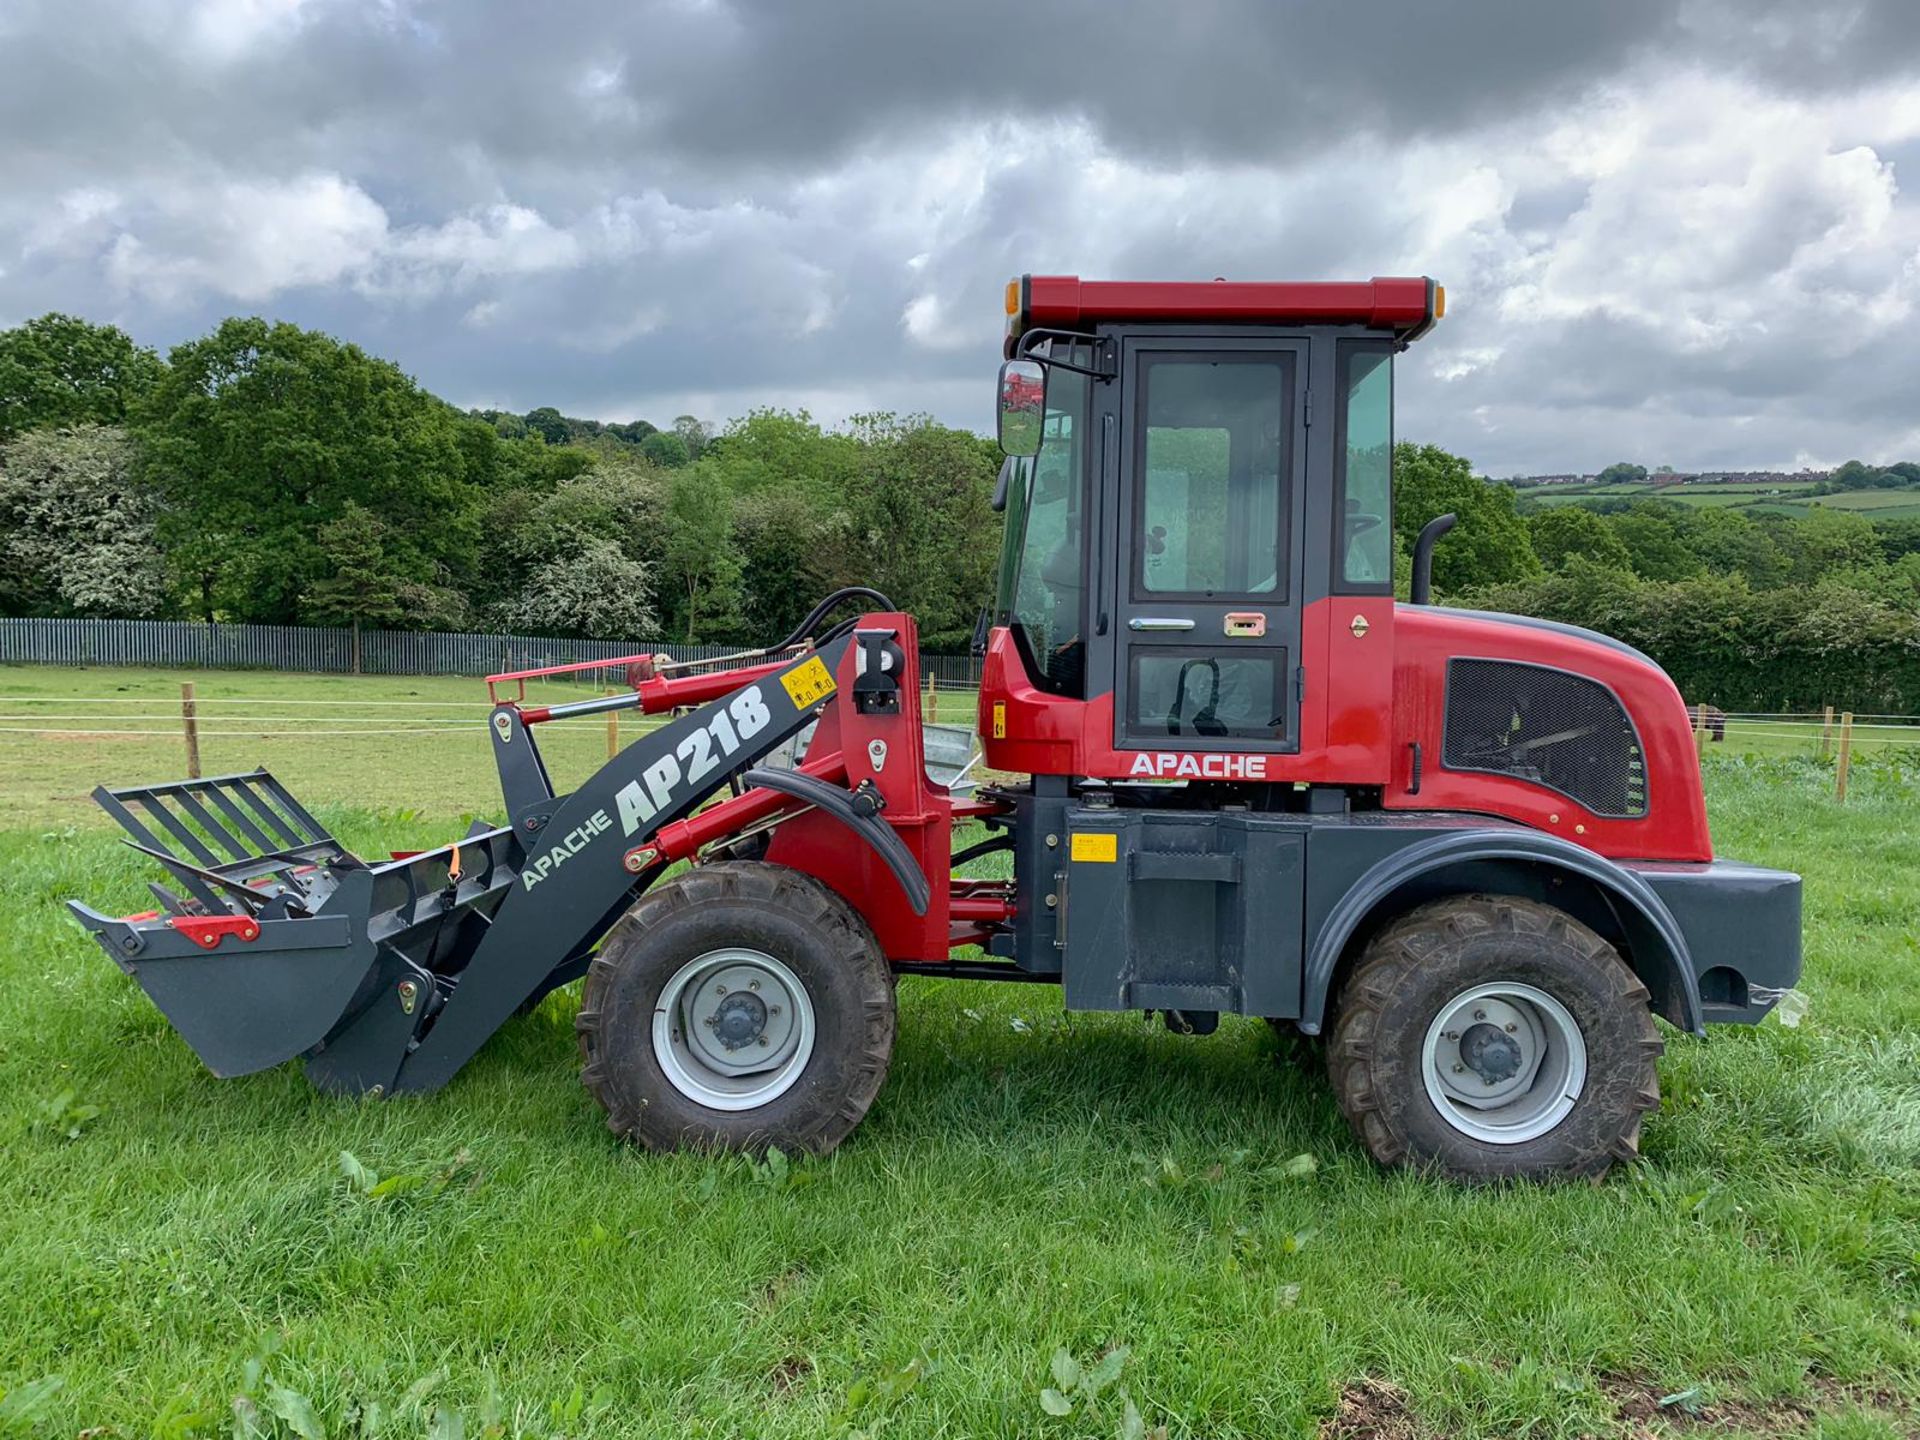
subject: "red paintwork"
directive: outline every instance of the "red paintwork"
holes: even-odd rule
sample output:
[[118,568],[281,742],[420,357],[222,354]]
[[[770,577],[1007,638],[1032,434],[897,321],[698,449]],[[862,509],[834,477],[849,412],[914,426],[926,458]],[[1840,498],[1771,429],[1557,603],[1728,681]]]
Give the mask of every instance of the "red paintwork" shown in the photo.
[[1032,276],[1025,280],[1025,317],[1014,316],[1014,333],[1029,327],[1081,328],[1102,322],[1190,321],[1199,323],[1254,322],[1273,324],[1350,324],[1390,331],[1414,329],[1428,321],[1432,286],[1426,278],[1379,278],[1354,282],[1158,282],[1090,281],[1071,276]]
[[[1670,678],[1654,663],[1578,636],[1413,606],[1400,606],[1396,614],[1393,729],[1396,740],[1392,780],[1382,799],[1388,808],[1485,812],[1516,820],[1583,845],[1609,857],[1695,862],[1713,859],[1696,747],[1686,706]],[[1601,818],[1556,792],[1518,780],[1477,773],[1448,772],[1440,767],[1446,661],[1455,656],[1525,660],[1582,674],[1611,688],[1630,714],[1644,747],[1649,814],[1633,821]],[[1425,758],[1420,793],[1408,795],[1412,741],[1420,742]]]
[[[641,696],[640,711],[650,714],[679,707],[703,704],[757,678],[771,675],[795,658],[791,652],[775,660],[756,665],[707,671],[685,676],[661,676],[654,673],[655,656],[635,656],[568,664],[492,675],[487,678],[490,698],[495,705],[516,704],[523,723],[531,725],[551,720],[550,707],[521,705],[527,679],[595,670],[624,667],[629,687]],[[502,699],[496,687],[511,681],[518,686],[516,698]]]
[[[1170,745],[1150,749],[1116,749],[1112,693],[1083,702],[1052,695],[1031,684],[1008,630],[995,628],[990,637],[980,693],[979,726],[988,767],[1016,772],[1122,778],[1138,774],[1143,755],[1194,756],[1201,777],[1382,786],[1389,780],[1393,683],[1392,600],[1382,596],[1326,598],[1303,608],[1299,663],[1307,670],[1306,693],[1300,712],[1298,753],[1248,756],[1249,770],[1228,776],[1221,755],[1246,756],[1247,751]],[[994,706],[1005,704],[1006,737],[995,740]],[[1365,635],[1356,638],[1351,629],[1355,617],[1366,618]]]
[[[1302,610],[1301,662],[1308,672],[1298,753],[1253,758],[1244,751],[1174,747],[1152,750],[1116,748],[1112,693],[1083,702],[1055,696],[1032,686],[1007,629],[991,632],[980,694],[979,723],[988,767],[1016,772],[1122,778],[1142,773],[1143,755],[1155,775],[1379,786],[1386,808],[1474,812],[1511,819],[1564,837],[1610,857],[1701,862],[1713,858],[1690,720],[1679,694],[1663,671],[1644,659],[1577,636],[1395,603],[1383,597],[1335,597],[1312,603]],[[1446,661],[1453,656],[1523,660],[1576,672],[1609,685],[1633,717],[1646,753],[1649,814],[1633,821],[1601,818],[1554,791],[1505,777],[1444,771],[1440,766]],[[1413,741],[1423,747],[1423,783],[1418,795],[1408,794]],[[997,706],[1004,706],[1004,736],[994,739]],[[1242,761],[1258,770],[1221,774]],[[1160,754],[1192,768],[1166,768]],[[1365,618],[1364,635],[1353,634],[1354,619]]]
[[[785,809],[803,806],[806,802],[776,790],[757,787],[713,805],[691,817],[662,827],[646,848],[654,850],[663,863],[690,858],[702,847],[737,833]],[[822,753],[816,744],[799,772],[830,783],[845,783],[846,767],[838,752]]]
[[[872,928],[884,954],[893,960],[945,962],[953,946],[979,939],[976,921],[1003,917],[1008,899],[1002,896],[995,912],[970,892],[958,916],[947,878],[951,872],[953,800],[926,778],[923,736],[916,700],[921,682],[915,622],[903,612],[862,615],[858,629],[892,628],[906,662],[898,679],[903,704],[896,715],[859,715],[851,700],[858,647],[849,646],[835,675],[840,694],[825,709],[810,747],[810,755],[840,755],[849,789],[870,779],[885,801],[882,817],[893,827],[932,884],[927,915],[916,916],[892,873],[868,845],[850,842],[840,822],[813,809],[804,810],[773,831],[766,859],[810,873],[851,902]],[[874,769],[868,746],[877,739],[887,746],[883,767]]]
[[224,937],[232,935],[247,943],[257,938],[260,932],[257,920],[252,915],[222,915],[218,916],[172,916],[166,921],[169,926],[209,950],[216,948]]

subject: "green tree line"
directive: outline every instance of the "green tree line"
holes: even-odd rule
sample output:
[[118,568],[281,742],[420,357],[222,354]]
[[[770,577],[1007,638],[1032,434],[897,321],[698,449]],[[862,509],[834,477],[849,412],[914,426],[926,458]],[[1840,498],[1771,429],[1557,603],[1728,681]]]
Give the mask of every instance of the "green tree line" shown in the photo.
[[396,366],[322,333],[254,318],[235,318],[159,357],[115,328],[53,313],[0,336],[0,613],[427,628],[496,627],[621,640],[755,641],[789,631],[822,593],[848,583],[874,584],[917,615],[930,647],[963,646],[991,582],[998,528],[988,506],[999,457],[990,442],[921,417],[873,414],[827,430],[804,414],[759,410],[717,429],[686,415],[665,426],[572,419],[547,406],[522,415],[461,411],[428,393]]
[[1396,545],[1404,555],[1428,518],[1453,510],[1460,523],[1436,548],[1433,570],[1436,598],[1442,603],[1538,616],[1591,628],[1624,640],[1662,663],[1688,700],[1744,712],[1814,711],[1827,704],[1873,713],[1920,714],[1920,519],[1869,520],[1858,513],[1813,505],[1805,515],[1749,514],[1652,498],[1613,499],[1588,505],[1541,506],[1519,500],[1511,487],[1475,478],[1467,461],[1431,446],[1396,446]]
[[[160,357],[112,327],[52,314],[0,334],[0,612],[428,628],[491,627],[625,640],[759,641],[788,631],[818,596],[841,584],[871,583],[917,614],[930,647],[960,648],[990,591],[1000,525],[987,506],[999,457],[989,441],[918,417],[866,416],[831,430],[800,413],[759,410],[717,428],[685,415],[664,426],[573,419],[555,410],[462,412],[432,396],[392,364],[324,334],[253,318],[235,318]],[[1920,520],[1877,521],[1815,504],[1806,515],[1751,515],[1645,497],[1616,497],[1582,506],[1535,506],[1437,446],[1396,446],[1395,567],[1404,596],[1413,539],[1431,517],[1452,510],[1460,522],[1435,552],[1435,592],[1443,602],[1539,615],[1603,630],[1645,650],[1669,669],[1688,698],[1740,710],[1808,710],[1829,702],[1863,711],[1920,712]],[[1909,479],[1908,468],[1852,464],[1835,473],[1839,485]]]

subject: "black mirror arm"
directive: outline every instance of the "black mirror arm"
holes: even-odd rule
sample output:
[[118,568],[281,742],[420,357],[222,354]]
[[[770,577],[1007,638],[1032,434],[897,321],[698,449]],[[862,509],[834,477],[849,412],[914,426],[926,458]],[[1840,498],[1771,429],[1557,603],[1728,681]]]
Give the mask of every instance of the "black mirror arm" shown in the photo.
[[[1044,365],[1087,376],[1100,381],[1110,381],[1118,378],[1118,368],[1112,340],[1080,333],[1054,329],[1040,328],[1023,332],[1016,343],[1014,358],[1035,360]],[[1096,358],[1095,366],[1085,366],[1051,355],[1037,355],[1031,352],[1041,342],[1057,342],[1048,349],[1060,346],[1093,346]]]

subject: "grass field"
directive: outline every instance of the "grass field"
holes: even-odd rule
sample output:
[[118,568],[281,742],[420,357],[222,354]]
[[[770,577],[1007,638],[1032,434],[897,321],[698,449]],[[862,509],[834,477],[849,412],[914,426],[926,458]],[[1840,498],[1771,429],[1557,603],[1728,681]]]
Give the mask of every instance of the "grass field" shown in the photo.
[[[147,871],[91,814],[90,784],[176,775],[178,738],[51,740],[0,732],[0,906],[12,938],[0,965],[0,1435],[387,1434],[1115,1436],[1127,1402],[1176,1437],[1812,1434],[1848,1440],[1920,1434],[1920,777],[1898,760],[1862,759],[1844,809],[1803,733],[1777,755],[1731,741],[1707,760],[1710,812],[1722,851],[1807,875],[1807,1018],[1693,1040],[1668,1031],[1661,1110],[1648,1120],[1644,1162],[1598,1186],[1468,1189],[1375,1170],[1346,1131],[1319,1075],[1279,1054],[1264,1024],[1231,1020],[1211,1039],[1180,1039],[1133,1016],[1065,1016],[1051,989],[904,981],[894,1073],[865,1126],[830,1160],[786,1166],[629,1153],[611,1140],[578,1081],[570,993],[509,1025],[443,1093],[365,1104],[315,1094],[294,1067],[231,1082],[210,1078],[136,989],[61,914],[66,896],[137,909]],[[208,770],[268,764],[361,854],[430,844],[496,804],[477,711],[470,735],[206,739]],[[211,731],[227,700],[369,698],[457,706],[482,694],[472,683],[247,676],[198,677]],[[178,675],[0,670],[0,690],[12,697],[177,698]],[[1088,1362],[1126,1348],[1095,1410],[1054,1418],[1039,1403],[1059,1347]],[[557,742],[581,768],[605,747],[598,722]],[[348,1175],[341,1152],[393,1185]]]
[[1737,509],[1753,513],[1805,515],[1814,503],[1833,509],[1857,511],[1876,519],[1902,519],[1920,516],[1920,493],[1910,488],[1848,491],[1817,496],[1804,488],[1758,486],[1750,482],[1701,482],[1682,485],[1655,485],[1648,483],[1593,485],[1565,484],[1515,487],[1518,497],[1549,507],[1615,499],[1658,499],[1696,507]]

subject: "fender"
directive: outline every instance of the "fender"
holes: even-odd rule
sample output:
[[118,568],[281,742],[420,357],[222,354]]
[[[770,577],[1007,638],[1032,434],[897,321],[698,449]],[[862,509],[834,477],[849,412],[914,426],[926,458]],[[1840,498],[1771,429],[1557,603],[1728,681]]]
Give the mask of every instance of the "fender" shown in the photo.
[[1683,931],[1667,906],[1642,876],[1600,855],[1558,837],[1520,829],[1491,828],[1449,832],[1416,843],[1376,863],[1349,886],[1311,942],[1305,970],[1301,1031],[1319,1034],[1334,973],[1349,940],[1372,911],[1408,883],[1448,867],[1475,861],[1515,862],[1576,875],[1596,884],[1613,908],[1633,952],[1631,964],[1654,993],[1656,1013],[1697,1036],[1704,1036],[1704,1014],[1697,980]]
[[856,808],[854,793],[843,787],[796,771],[763,767],[749,770],[741,778],[745,785],[765,787],[807,802],[844,824],[876,851],[900,884],[915,915],[925,917],[931,898],[930,884],[909,849],[890,826],[873,813]]

